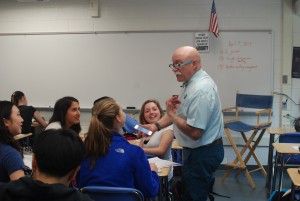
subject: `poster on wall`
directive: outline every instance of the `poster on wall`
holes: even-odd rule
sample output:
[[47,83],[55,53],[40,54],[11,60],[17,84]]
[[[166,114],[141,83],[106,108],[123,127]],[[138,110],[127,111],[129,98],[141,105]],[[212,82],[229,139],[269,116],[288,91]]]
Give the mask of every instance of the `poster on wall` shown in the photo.
[[292,78],[300,78],[300,47],[294,47],[293,49],[293,53],[292,68]]
[[209,36],[208,32],[196,32],[195,35],[195,46],[199,53],[200,52],[209,52]]

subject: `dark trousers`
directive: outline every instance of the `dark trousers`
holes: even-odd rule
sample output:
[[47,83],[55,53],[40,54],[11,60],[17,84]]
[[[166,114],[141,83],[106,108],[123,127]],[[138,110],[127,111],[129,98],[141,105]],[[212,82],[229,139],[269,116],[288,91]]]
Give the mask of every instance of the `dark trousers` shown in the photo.
[[214,173],[219,166],[223,160],[224,156],[224,150],[222,141],[216,144],[212,144],[208,146],[199,147],[194,149],[184,149],[183,152],[182,183],[183,181],[183,201],[206,201],[208,197],[209,189]]

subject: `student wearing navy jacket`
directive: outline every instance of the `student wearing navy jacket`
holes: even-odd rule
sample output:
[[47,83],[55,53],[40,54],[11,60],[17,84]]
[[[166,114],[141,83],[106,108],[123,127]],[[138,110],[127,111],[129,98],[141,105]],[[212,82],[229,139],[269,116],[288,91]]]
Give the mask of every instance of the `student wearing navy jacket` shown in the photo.
[[18,179],[26,175],[24,171],[26,168],[23,161],[23,153],[18,141],[14,139],[14,136],[21,133],[21,129],[23,121],[22,117],[21,117],[19,109],[12,103],[8,101],[0,101],[0,182],[7,182]]
[[81,164],[77,182],[79,188],[86,186],[101,186],[124,187],[135,188],[141,191],[145,197],[154,197],[158,194],[159,184],[159,178],[157,174],[157,168],[155,164],[151,164],[150,165],[144,152],[140,147],[130,144],[119,132],[125,122],[126,116],[119,104],[113,98],[104,98],[95,104],[92,110],[92,116],[88,131],[86,135],[85,142],[86,152],[87,156]]

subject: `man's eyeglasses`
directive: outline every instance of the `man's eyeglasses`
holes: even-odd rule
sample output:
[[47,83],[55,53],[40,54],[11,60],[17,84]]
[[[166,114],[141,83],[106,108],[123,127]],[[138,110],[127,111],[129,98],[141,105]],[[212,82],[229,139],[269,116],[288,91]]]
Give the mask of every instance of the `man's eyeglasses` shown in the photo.
[[169,67],[172,69],[176,67],[176,68],[183,67],[185,65],[189,64],[193,62],[193,60],[189,60],[180,64],[176,63],[176,64],[171,63],[173,64],[169,64]]

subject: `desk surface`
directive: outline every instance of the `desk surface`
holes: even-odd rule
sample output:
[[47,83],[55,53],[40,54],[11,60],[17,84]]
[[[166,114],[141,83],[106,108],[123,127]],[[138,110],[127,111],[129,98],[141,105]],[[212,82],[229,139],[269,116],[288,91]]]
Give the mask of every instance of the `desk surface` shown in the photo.
[[183,147],[179,145],[178,144],[177,140],[175,139],[173,139],[172,145],[172,149],[183,149]]
[[298,172],[298,168],[288,168],[287,170],[288,174],[292,181],[295,186],[300,186],[300,174]]
[[[171,148],[174,149],[183,149],[180,145],[179,146],[176,139],[173,139],[172,146]],[[136,139],[138,140],[128,140],[128,142],[134,145],[135,145],[139,146],[140,140],[141,139]]]
[[281,134],[291,132],[295,132],[295,129],[293,128],[278,128],[271,127],[267,128],[268,133],[271,134]]
[[165,168],[161,168],[161,172],[158,173],[158,176],[162,177],[167,176],[168,176],[168,175],[170,171],[170,167],[163,167]]
[[293,148],[293,146],[299,147],[300,145],[299,143],[274,143],[272,144],[276,151],[277,152],[283,154],[300,154],[300,151],[297,149]]
[[14,137],[15,140],[18,140],[32,135],[32,133],[27,133],[29,134],[19,134],[15,136]]

